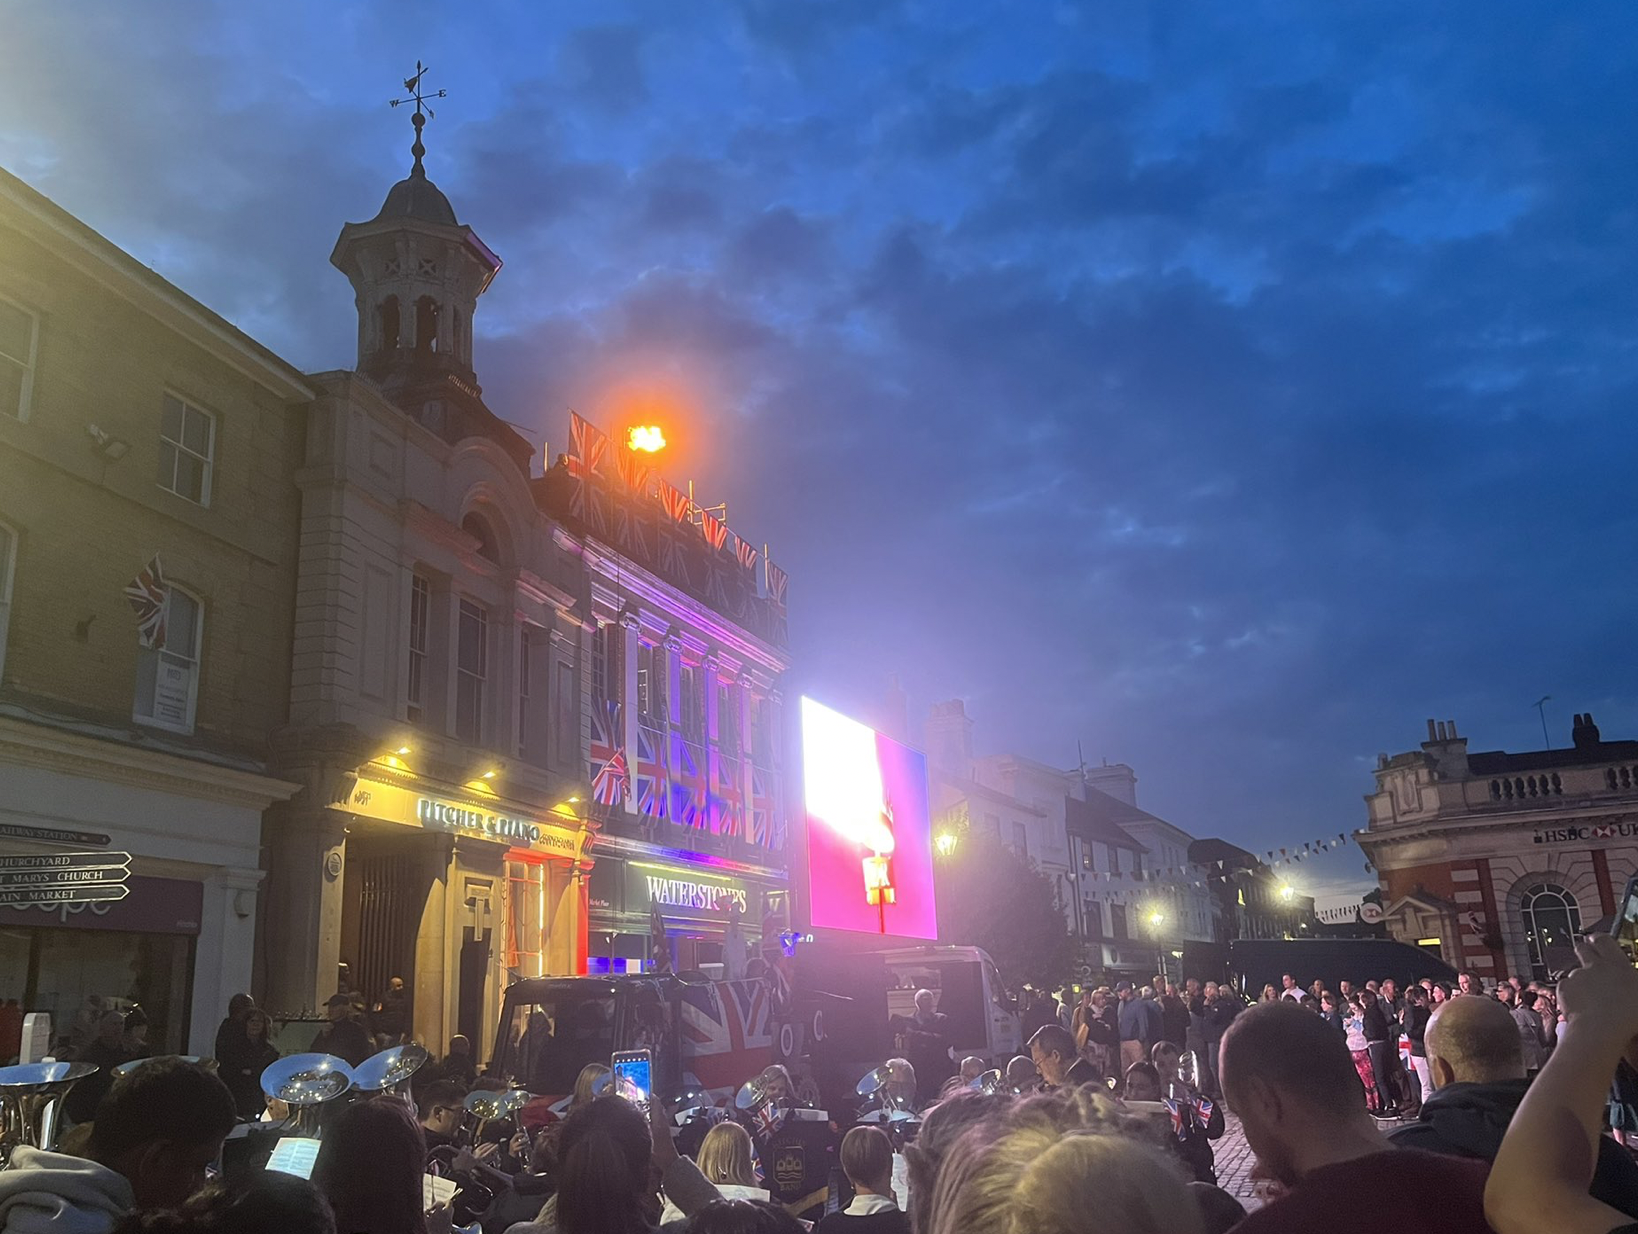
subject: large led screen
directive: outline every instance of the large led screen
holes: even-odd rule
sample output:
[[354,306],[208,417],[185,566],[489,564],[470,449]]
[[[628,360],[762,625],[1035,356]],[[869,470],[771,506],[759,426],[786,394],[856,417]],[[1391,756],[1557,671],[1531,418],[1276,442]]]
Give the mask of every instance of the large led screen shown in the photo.
[[804,696],[802,706],[803,771],[807,825],[811,922],[812,926],[916,939],[937,938],[926,758],[922,754]]

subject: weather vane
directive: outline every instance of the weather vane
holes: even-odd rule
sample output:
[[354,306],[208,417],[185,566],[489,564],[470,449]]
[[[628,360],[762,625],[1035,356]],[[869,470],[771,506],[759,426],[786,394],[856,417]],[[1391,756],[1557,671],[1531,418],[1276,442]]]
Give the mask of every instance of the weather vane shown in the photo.
[[441,88],[434,93],[423,92],[422,81],[429,69],[418,60],[415,75],[403,81],[403,87],[408,93],[408,97],[389,100],[389,106],[394,107],[412,102],[416,105],[412,121],[415,131],[415,140],[411,150],[415,160],[411,174],[424,174],[422,162],[425,151],[421,138],[422,130],[427,119],[436,117],[431,107],[426,105],[426,100],[432,98],[444,98],[448,93]]

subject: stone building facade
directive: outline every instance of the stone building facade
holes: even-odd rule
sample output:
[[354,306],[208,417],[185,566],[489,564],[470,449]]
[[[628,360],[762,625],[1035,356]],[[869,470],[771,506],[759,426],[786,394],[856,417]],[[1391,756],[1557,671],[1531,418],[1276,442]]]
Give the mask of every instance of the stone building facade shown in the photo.
[[1569,746],[1521,753],[1471,751],[1453,721],[1428,721],[1428,739],[1416,750],[1378,758],[1375,792],[1367,796],[1368,826],[1354,835],[1381,879],[1387,926],[1395,938],[1436,952],[1448,962],[1492,980],[1509,975],[1547,977],[1571,964],[1570,936],[1613,914],[1626,881],[1638,872],[1638,740],[1604,741],[1591,715],[1576,715]]

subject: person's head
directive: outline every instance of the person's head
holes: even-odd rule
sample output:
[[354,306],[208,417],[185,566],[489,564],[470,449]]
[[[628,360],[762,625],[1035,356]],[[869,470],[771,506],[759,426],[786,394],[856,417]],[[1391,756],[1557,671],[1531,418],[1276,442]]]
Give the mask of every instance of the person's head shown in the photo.
[[452,1057],[462,1057],[469,1056],[471,1052],[470,1041],[465,1035],[457,1034],[451,1037],[449,1044],[448,1055]]
[[1425,1006],[1428,1000],[1428,993],[1421,985],[1413,985],[1407,989],[1406,996],[1407,1000],[1411,1005],[1419,1007]]
[[1282,989],[1292,989],[1297,986],[1297,982],[1292,974],[1287,973],[1281,976]]
[[1218,983],[1214,981],[1207,981],[1204,986],[1204,996],[1210,1000],[1214,1000],[1220,995],[1220,987]]
[[1522,1008],[1533,1010],[1537,1007],[1540,997],[1536,991],[1524,989],[1517,991],[1517,1005]]
[[1090,1006],[1096,1011],[1101,1011],[1108,1006],[1110,991],[1101,987],[1090,992],[1088,999]]
[[459,1127],[464,1108],[463,1102],[465,1095],[460,1085],[450,1081],[438,1081],[426,1087],[418,1096],[418,1102],[421,1113],[421,1122],[424,1128],[439,1135],[453,1136]]
[[1374,980],[1368,980],[1365,984],[1365,990],[1374,996],[1379,992],[1379,983]]
[[1150,1060],[1164,1083],[1177,1079],[1180,1065],[1181,1052],[1177,1046],[1171,1042],[1159,1041],[1153,1046],[1150,1053]]
[[1322,1011],[1329,1013],[1337,1011],[1338,997],[1330,992],[1324,992],[1320,998],[1320,1006]]
[[959,1072],[961,1080],[966,1083],[970,1083],[980,1077],[987,1068],[983,1060],[975,1056],[968,1056],[961,1061]]
[[1489,1083],[1522,1078],[1526,1075],[1518,1026],[1506,1006],[1494,999],[1464,997],[1447,1001],[1435,1011],[1426,1027],[1424,1038],[1430,1075],[1436,1088],[1454,1083]]
[[746,1129],[737,1122],[726,1121],[716,1125],[705,1135],[697,1155],[698,1168],[712,1184],[730,1184],[751,1187],[757,1186],[752,1140]]
[[1118,999],[1122,1002],[1130,1001],[1134,996],[1134,989],[1132,983],[1123,981],[1116,985],[1115,992]]
[[213,1072],[178,1058],[157,1059],[116,1078],[97,1108],[87,1148],[88,1156],[127,1178],[139,1208],[176,1207],[205,1185],[207,1167],[218,1155],[224,1140],[238,1116],[231,1092]]
[[1273,984],[1269,983],[1264,985],[1261,995],[1261,1001],[1266,1002],[1274,1001],[1277,997],[1277,992]]
[[112,1234],[335,1234],[335,1221],[328,1203],[311,1182],[287,1173],[264,1171],[251,1174],[242,1185],[216,1181],[199,1191],[178,1208],[132,1213],[115,1226]]
[[916,990],[916,1015],[932,1015],[938,1004],[938,997],[930,990]]
[[1391,1001],[1396,997],[1397,988],[1396,983],[1392,978],[1382,980],[1380,991],[1383,997]]
[[1186,978],[1184,985],[1185,994],[1191,998],[1199,994],[1201,988],[1198,979],[1192,978]]
[[1108,1104],[1084,1091],[1024,1101],[999,1120],[970,1129],[945,1156],[923,1224],[915,1226],[918,1234],[1202,1234],[1201,1213],[1174,1162],[1159,1148],[1115,1131]]
[[1505,1006],[1512,1007],[1515,1003],[1517,993],[1511,985],[1501,984],[1497,986],[1496,1000]]
[[97,1038],[102,1044],[110,1046],[118,1044],[125,1032],[125,1016],[117,1010],[111,1010],[102,1014],[97,1023]]
[[1155,1066],[1147,1062],[1133,1063],[1127,1070],[1124,1077],[1123,1092],[1124,1098],[1129,1101],[1159,1101],[1162,1096],[1160,1077]]
[[595,1098],[594,1088],[598,1081],[610,1072],[609,1066],[598,1063],[588,1063],[581,1069],[574,1085],[570,1108],[572,1109],[589,1103]]
[[840,1150],[840,1164],[856,1191],[892,1198],[893,1146],[887,1136],[878,1127],[860,1126],[852,1129],[843,1137]]
[[1458,973],[1457,987],[1461,994],[1469,994],[1474,992],[1475,986],[1475,981],[1471,973],[1465,971]]
[[1350,980],[1343,979],[1339,981],[1338,991],[1342,997],[1347,998],[1353,993],[1353,986]]
[[255,1006],[254,1001],[250,995],[246,993],[233,994],[229,1001],[227,1011],[228,1017],[232,1019],[240,1019],[247,1012]]
[[[935,1105],[924,1117],[920,1133],[905,1149],[909,1195],[907,1205],[914,1234],[926,1234],[928,1215],[937,1178],[947,1152],[969,1129],[1000,1117],[1002,1112],[1012,1105],[1012,1098],[1001,1094],[988,1094],[963,1089]],[[1019,1064],[1026,1066],[1032,1083],[1035,1073],[1033,1063],[1019,1055],[1008,1064],[1007,1073],[1010,1085]]]
[[1362,1009],[1368,1009],[1376,1004],[1378,995],[1373,983],[1368,983],[1364,989],[1357,991],[1355,996]]
[[1438,1005],[1452,998],[1452,988],[1446,983],[1435,983],[1431,991],[1431,1000],[1434,1005]]
[[423,1181],[427,1151],[422,1129],[405,1103],[392,1100],[359,1101],[340,1109],[326,1125],[311,1177],[333,1208],[338,1229],[348,1234],[424,1234]]
[[243,1023],[247,1038],[253,1042],[266,1040],[271,1030],[271,1021],[267,1014],[259,1008],[252,1007],[244,1014]]
[[1030,1056],[1018,1055],[1010,1059],[1004,1070],[1005,1085],[1008,1089],[1015,1092],[1025,1092],[1033,1088],[1040,1079],[1038,1068]]
[[685,1234],[801,1234],[805,1227],[780,1205],[762,1201],[738,1200],[717,1200],[706,1205],[692,1216],[684,1228]]
[[1316,978],[1309,988],[1309,992],[1314,996],[1316,1000],[1320,998],[1325,989],[1324,984],[1322,979]]
[[338,992],[329,998],[326,1005],[328,1018],[332,1022],[338,1022],[350,1018],[352,1005],[350,997],[346,994]]
[[1419,980],[1417,984],[1431,997],[1434,982],[1428,977],[1424,977]]
[[562,1234],[624,1234],[648,1229],[646,1214],[653,1196],[650,1174],[652,1142],[646,1119],[634,1105],[619,1096],[605,1095],[571,1111],[562,1125],[558,1145],[557,1225]]
[[1524,985],[1521,978],[1515,975],[1507,978],[1507,983],[1517,992],[1522,992]]
[[[907,1102],[914,1099],[917,1088],[917,1079],[913,1065],[905,1058],[890,1058],[883,1065],[889,1077],[884,1087],[888,1096]],[[783,1088],[769,1084],[769,1095],[778,1101],[784,1098],[774,1096],[776,1092],[788,1094],[791,1090],[789,1075],[785,1071]]]
[[404,980],[400,977],[395,976],[390,978],[388,987],[390,992],[401,992],[404,988]]
[[1322,1019],[1283,1003],[1256,1006],[1235,1019],[1224,1035],[1219,1054],[1219,1079],[1230,1107],[1240,1117],[1249,1146],[1272,1175],[1289,1186],[1300,1177],[1315,1145],[1340,1141],[1349,1133],[1375,1134],[1363,1098],[1360,1080],[1344,1039]]
[[1303,994],[1298,1001],[1300,1006],[1307,1010],[1317,1013],[1320,1009],[1320,1005],[1318,1000],[1313,994]]
[[1068,1032],[1059,1025],[1048,1024],[1037,1031],[1030,1040],[1029,1046],[1033,1063],[1047,1083],[1054,1086],[1063,1084],[1069,1070],[1078,1058],[1073,1039]]

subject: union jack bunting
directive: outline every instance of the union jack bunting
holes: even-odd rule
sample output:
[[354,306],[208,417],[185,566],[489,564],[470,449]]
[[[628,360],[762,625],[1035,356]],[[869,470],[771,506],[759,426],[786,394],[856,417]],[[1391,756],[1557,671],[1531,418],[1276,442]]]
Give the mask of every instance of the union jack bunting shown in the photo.
[[779,608],[785,608],[788,586],[788,574],[770,560],[765,560],[768,595]]
[[668,483],[662,481],[658,486],[658,491],[661,502],[669,515],[678,522],[688,522],[692,503],[688,495]]
[[737,558],[742,568],[753,573],[760,555],[754,547],[736,535],[735,540],[735,549]]
[[587,472],[598,471],[608,446],[608,439],[602,431],[571,410],[571,439],[572,455],[584,461]]
[[593,798],[599,804],[612,806],[620,804],[630,793],[630,777],[624,750],[618,750],[599,770],[593,782]]
[[612,763],[618,758],[620,762],[620,778],[630,779],[624,754],[622,708],[619,702],[593,698],[589,754],[589,777],[593,782],[594,798],[602,804],[616,804],[624,793],[607,800],[597,794],[597,786]]
[[137,615],[140,646],[158,651],[165,646],[168,586],[163,573],[159,557],[156,553],[150,561],[124,589],[124,595]]
[[707,511],[702,511],[702,528],[706,539],[713,549],[720,551],[725,545],[729,530],[726,524]]
[[659,565],[661,573],[672,579],[686,576],[687,567],[683,552],[683,545],[678,535],[663,529],[659,534]]
[[664,821],[668,816],[668,787],[665,763],[663,759],[664,743],[660,735],[639,724],[635,786],[638,813],[645,818]]

